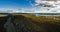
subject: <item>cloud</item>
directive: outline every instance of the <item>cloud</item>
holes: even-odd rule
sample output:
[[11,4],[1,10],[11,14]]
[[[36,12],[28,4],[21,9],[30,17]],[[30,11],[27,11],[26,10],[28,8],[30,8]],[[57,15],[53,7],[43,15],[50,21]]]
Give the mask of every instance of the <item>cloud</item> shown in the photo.
[[15,10],[7,8],[0,8],[0,13],[11,13],[15,11]]
[[25,8],[13,9],[4,8],[0,8],[0,13],[33,13],[35,11],[32,9],[25,9]]
[[[39,12],[42,13],[60,13],[60,0],[54,1],[56,0],[35,0],[36,4],[34,5],[38,8],[35,9],[39,8],[40,9]],[[37,10],[36,11],[37,13]]]

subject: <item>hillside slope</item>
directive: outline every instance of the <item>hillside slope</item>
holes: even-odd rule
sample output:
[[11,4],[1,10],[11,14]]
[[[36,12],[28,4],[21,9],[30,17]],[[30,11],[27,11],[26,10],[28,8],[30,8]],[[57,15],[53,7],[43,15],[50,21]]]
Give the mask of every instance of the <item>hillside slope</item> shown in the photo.
[[[33,15],[22,14],[22,15],[13,15],[15,20],[14,20],[14,23],[19,23],[19,26],[18,27],[19,27],[19,29],[17,27],[18,31],[20,31],[20,32],[60,32],[60,20],[54,19],[54,18],[60,18],[60,17],[49,16],[49,17],[46,17],[46,16],[39,16],[39,17]],[[2,22],[2,23],[5,23],[7,19],[6,17],[0,17],[0,23]],[[0,30],[4,32],[5,29],[3,28],[3,24],[0,24],[0,27],[1,29]],[[1,25],[2,25],[2,26]],[[2,28],[3,28],[3,29]],[[1,30],[2,29],[2,30]]]
[[[60,32],[60,22],[59,22],[60,20],[51,19],[54,18],[54,17],[51,16],[51,18],[48,17],[47,18],[43,16],[40,17],[32,16],[32,15],[25,15],[23,14],[23,15],[19,15],[20,16],[16,15],[17,18],[16,19],[15,21],[18,22],[16,21],[17,19],[20,19],[18,20],[20,22],[20,24],[24,24],[24,28],[25,28],[31,32]],[[56,18],[56,17],[55,18]]]

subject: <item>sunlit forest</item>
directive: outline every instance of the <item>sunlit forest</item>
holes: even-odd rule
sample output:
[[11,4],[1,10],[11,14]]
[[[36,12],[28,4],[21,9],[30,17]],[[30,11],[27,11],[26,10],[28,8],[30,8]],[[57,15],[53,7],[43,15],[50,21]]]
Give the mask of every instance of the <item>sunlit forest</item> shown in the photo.
[[[21,26],[17,26],[17,27],[21,27],[16,29],[19,29],[16,31],[25,32],[60,32],[60,16],[37,16],[33,14],[12,14],[14,18],[14,22],[13,20],[14,24],[14,27],[16,27],[16,22],[17,23]],[[9,18],[5,15],[7,14],[0,14],[0,32],[7,32],[7,28],[4,28],[4,24],[7,22],[7,18]]]

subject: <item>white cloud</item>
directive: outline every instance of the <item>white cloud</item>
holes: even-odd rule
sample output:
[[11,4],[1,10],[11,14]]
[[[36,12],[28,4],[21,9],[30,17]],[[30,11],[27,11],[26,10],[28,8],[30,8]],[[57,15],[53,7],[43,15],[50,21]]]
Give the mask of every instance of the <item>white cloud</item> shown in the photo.
[[[35,1],[37,4],[34,5],[40,9],[39,11],[40,13],[60,13],[60,1],[58,0],[55,2],[55,0],[51,0],[49,1],[49,0],[35,0]],[[36,10],[37,13],[37,10]],[[39,7],[40,7],[40,8]]]
[[35,11],[32,9],[25,9],[25,8],[13,9],[4,8],[0,8],[0,14],[1,12],[4,13],[33,13]]

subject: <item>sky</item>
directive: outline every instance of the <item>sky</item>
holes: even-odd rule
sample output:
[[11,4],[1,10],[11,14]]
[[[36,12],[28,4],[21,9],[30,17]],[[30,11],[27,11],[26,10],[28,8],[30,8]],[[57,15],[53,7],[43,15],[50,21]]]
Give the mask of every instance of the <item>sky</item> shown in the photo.
[[[35,1],[33,0],[0,0],[0,10],[12,10],[15,9],[13,10],[17,9],[15,10],[20,9],[32,9],[33,8],[33,4],[35,4]],[[0,11],[2,12],[4,11]]]
[[[44,0],[0,0],[0,13],[51,13],[49,12],[54,13],[60,13],[59,9],[60,11],[60,4],[59,0],[56,2],[55,0],[51,1],[53,0],[50,1]],[[49,7],[48,8],[48,6],[49,6]],[[52,7],[53,7],[53,8],[52,9]],[[57,8],[57,9],[56,10],[56,8]]]
[[34,4],[34,0],[0,0],[0,8],[28,8],[26,7],[31,8],[31,5],[29,4]]

